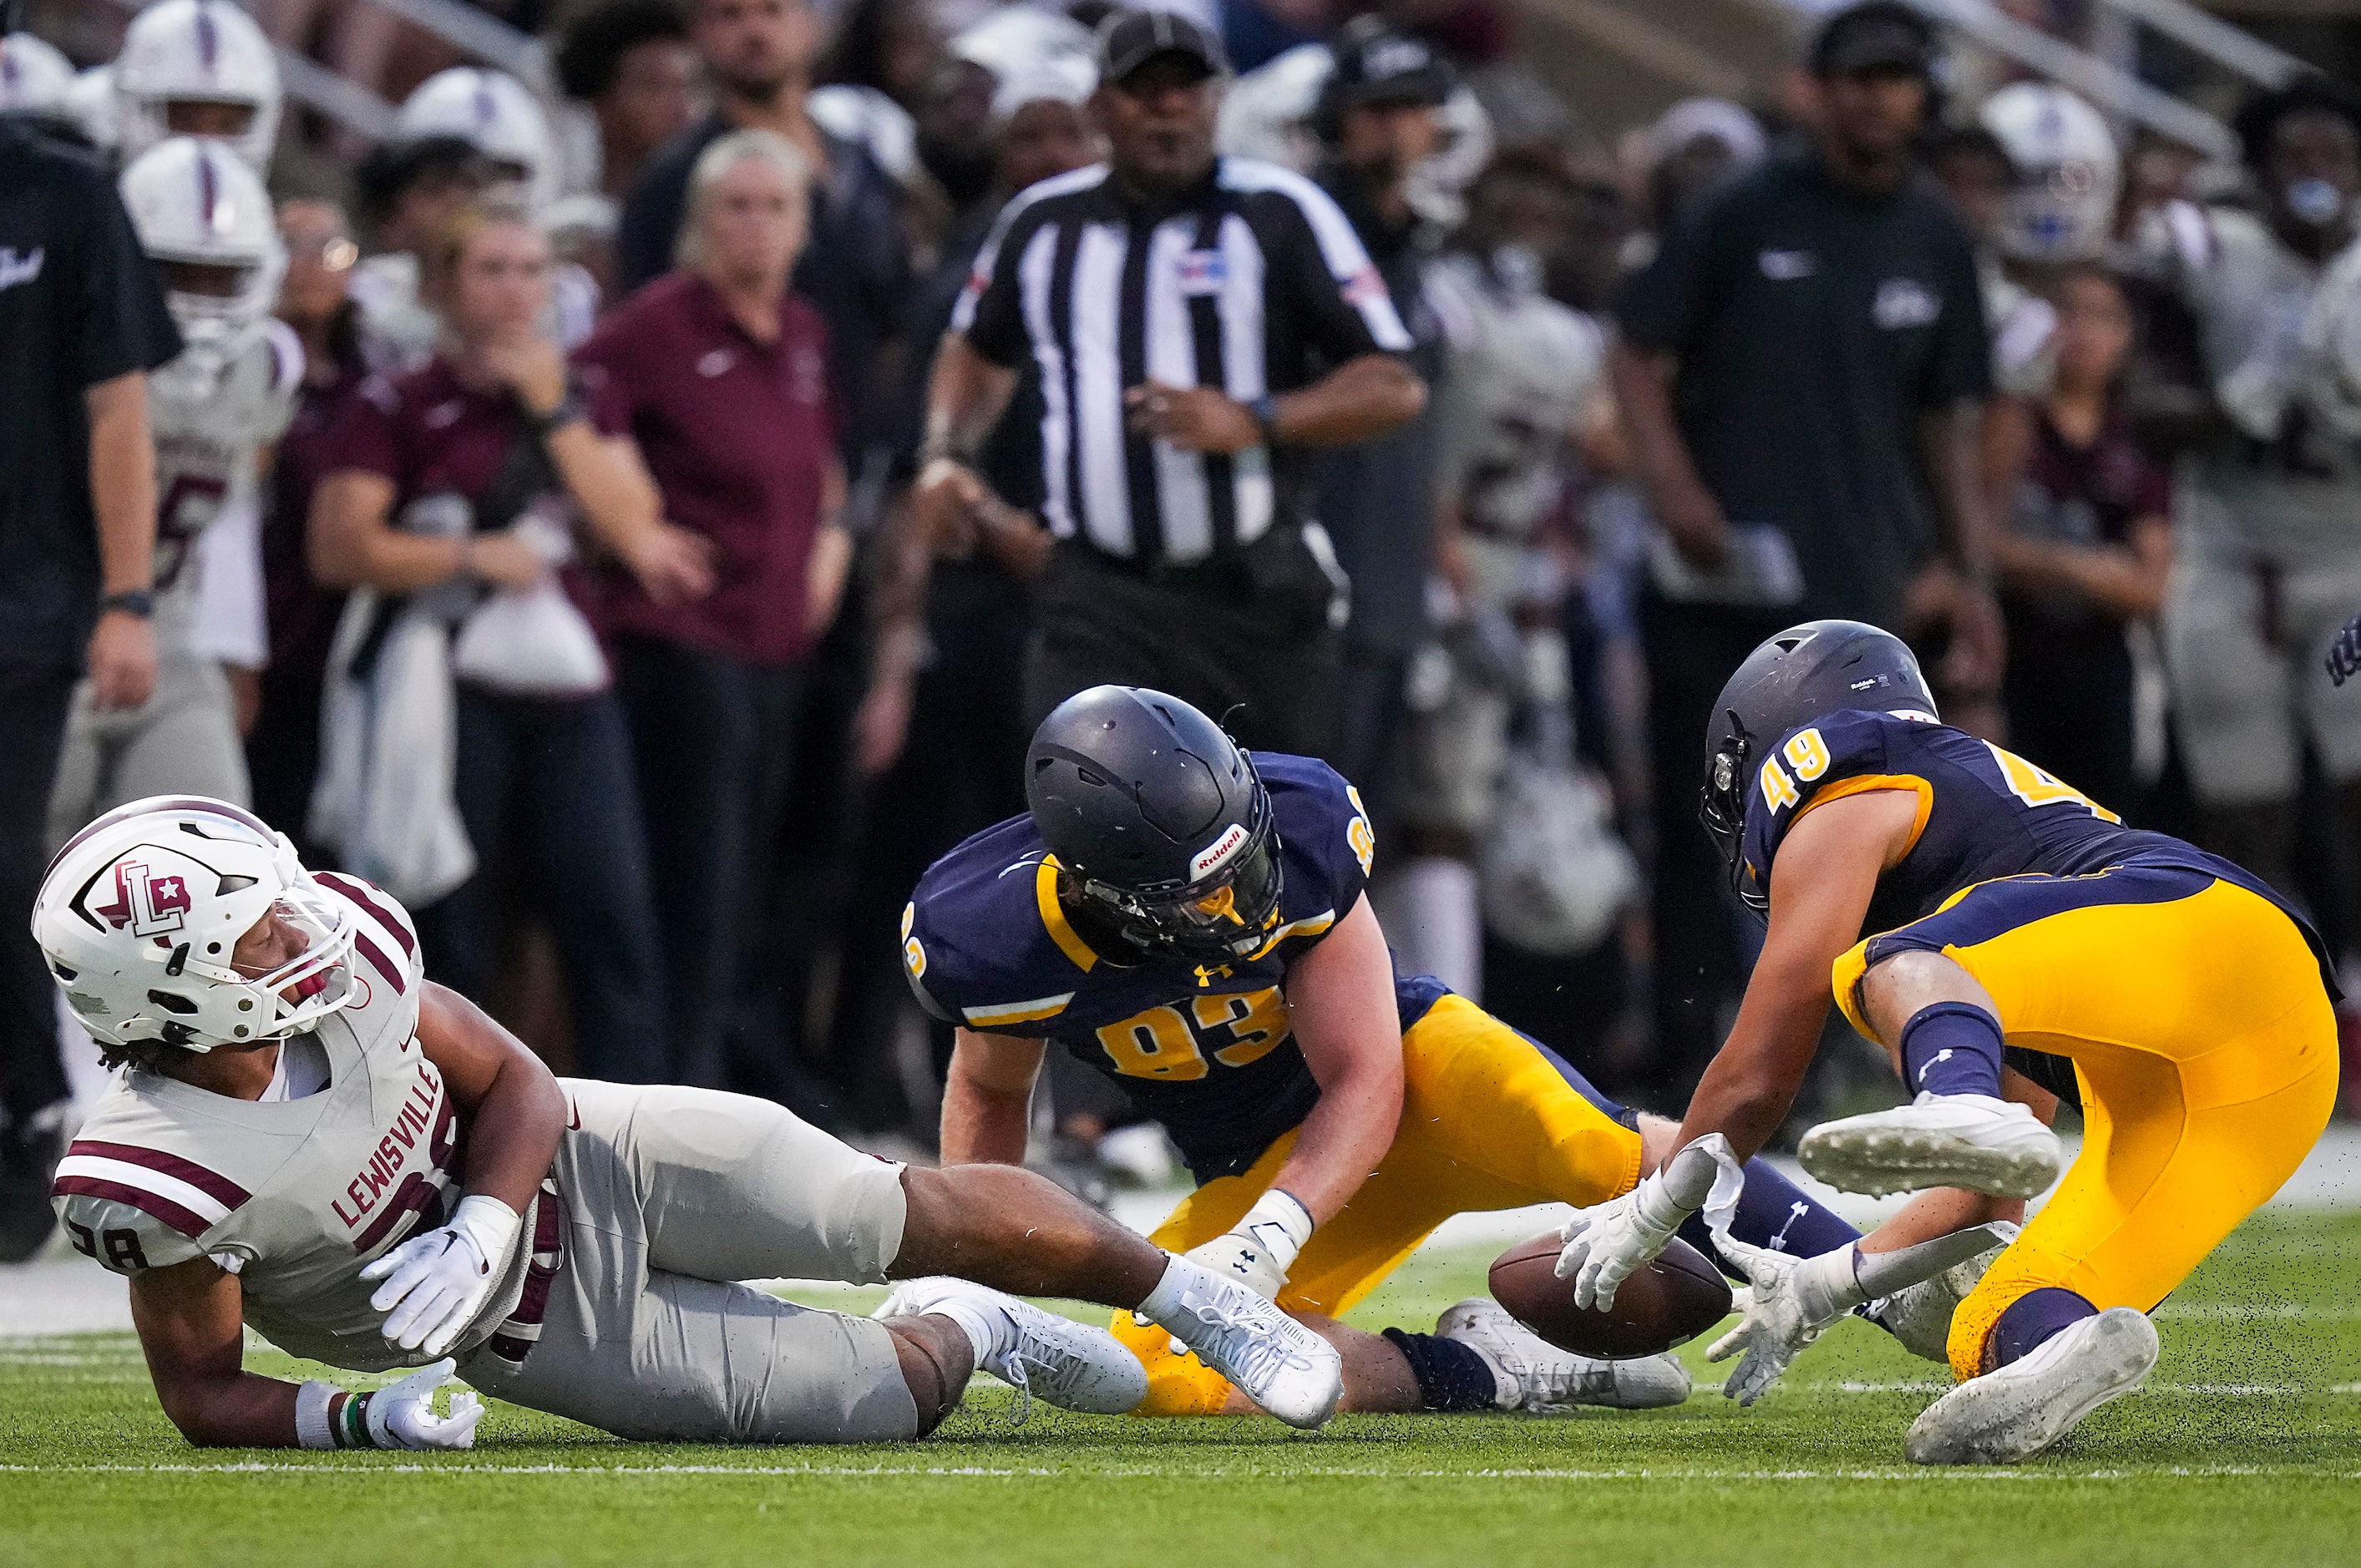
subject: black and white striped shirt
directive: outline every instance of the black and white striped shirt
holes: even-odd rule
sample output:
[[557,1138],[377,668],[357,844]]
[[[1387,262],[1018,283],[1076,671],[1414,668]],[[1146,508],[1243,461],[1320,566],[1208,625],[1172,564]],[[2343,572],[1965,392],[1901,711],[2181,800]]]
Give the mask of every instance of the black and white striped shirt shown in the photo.
[[1126,427],[1123,392],[1152,378],[1171,386],[1216,386],[1240,402],[1296,389],[1357,356],[1412,346],[1383,282],[1345,216],[1312,181],[1274,165],[1224,157],[1201,188],[1151,211],[1126,199],[1099,165],[1036,184],[1011,202],[980,255],[951,323],[986,360],[1011,367],[1029,351],[1041,375],[1045,521],[1059,538],[1079,537],[1111,555],[1183,565],[1235,549],[1304,517],[1305,455],[1253,447],[1232,455],[1186,453]]

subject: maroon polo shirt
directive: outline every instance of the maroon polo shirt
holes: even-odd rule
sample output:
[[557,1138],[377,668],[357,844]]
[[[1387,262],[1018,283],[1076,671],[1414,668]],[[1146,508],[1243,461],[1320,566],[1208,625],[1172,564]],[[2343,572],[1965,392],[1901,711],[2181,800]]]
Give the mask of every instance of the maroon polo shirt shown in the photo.
[[[340,408],[330,469],[370,472],[390,479],[396,489],[390,521],[421,496],[450,491],[474,501],[489,490],[522,428],[524,408],[509,389],[476,389],[464,385],[440,354],[424,367],[399,377],[369,376]],[[581,388],[592,424],[607,436],[620,434],[628,428],[620,408],[603,388]],[[560,574],[567,593],[587,614],[595,609],[595,595],[587,594],[583,573],[571,565]],[[577,550],[588,554],[592,542],[582,537]]]
[[761,344],[735,322],[709,285],[694,274],[675,271],[643,288],[611,313],[576,354],[588,381],[598,381],[623,410],[674,524],[705,534],[715,543],[717,589],[702,600],[662,608],[622,573],[606,574],[603,629],[681,641],[752,663],[780,663],[805,656],[814,640],[806,622],[807,582],[838,424],[829,389],[827,333],[818,313],[797,297],[785,300],[778,341]]

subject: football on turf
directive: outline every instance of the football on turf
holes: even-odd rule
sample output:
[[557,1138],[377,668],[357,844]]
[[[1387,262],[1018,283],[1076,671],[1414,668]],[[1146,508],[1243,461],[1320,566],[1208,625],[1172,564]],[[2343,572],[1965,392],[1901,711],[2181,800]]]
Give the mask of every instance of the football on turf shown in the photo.
[[1558,1278],[1553,1270],[1563,1245],[1554,1230],[1514,1246],[1492,1263],[1489,1277],[1491,1296],[1517,1320],[1552,1343],[1585,1355],[1607,1359],[1627,1359],[1654,1354],[1683,1343],[1715,1325],[1732,1310],[1731,1289],[1720,1272],[1703,1254],[1677,1237],[1670,1241],[1658,1257],[1625,1279],[1618,1289],[1611,1311],[1577,1310],[1573,1301],[1574,1281]]

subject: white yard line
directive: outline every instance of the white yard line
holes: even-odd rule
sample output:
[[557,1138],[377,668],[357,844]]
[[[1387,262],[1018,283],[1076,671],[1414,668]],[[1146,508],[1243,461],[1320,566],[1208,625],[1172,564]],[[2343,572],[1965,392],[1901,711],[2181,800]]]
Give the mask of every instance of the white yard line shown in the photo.
[[1145,1466],[906,1466],[838,1464],[764,1465],[673,1464],[632,1465],[358,1464],[324,1457],[316,1463],[267,1462],[204,1464],[0,1465],[0,1475],[282,1475],[343,1477],[369,1475],[429,1475],[458,1478],[475,1475],[580,1475],[602,1477],[723,1476],[920,1477],[1097,1480],[1144,1477],[1218,1481],[1264,1474],[1286,1478],[1504,1480],[1778,1482],[1821,1480],[1911,1482],[2115,1482],[2169,1478],[2268,1477],[2361,1480],[2361,1472],[2335,1473],[2299,1466],[2219,1466],[2092,1471],[1964,1467],[1899,1467],[1752,1470],[1689,1466],[1600,1469],[1545,1467],[1422,1468],[1266,1466],[1251,1463],[1180,1468]]

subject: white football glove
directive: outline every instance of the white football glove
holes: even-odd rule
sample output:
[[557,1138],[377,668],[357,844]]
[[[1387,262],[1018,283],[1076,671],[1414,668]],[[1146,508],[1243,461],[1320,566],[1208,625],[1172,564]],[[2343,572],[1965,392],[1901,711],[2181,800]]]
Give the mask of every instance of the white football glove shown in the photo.
[[1621,1281],[1656,1257],[1693,1211],[1671,1199],[1660,1174],[1651,1174],[1631,1190],[1607,1202],[1576,1210],[1558,1233],[1564,1246],[1554,1270],[1557,1278],[1574,1278],[1576,1308],[1604,1311],[1610,1310]]
[[1857,1282],[1852,1245],[1817,1256],[1802,1257],[1739,1242],[1724,1234],[1716,1234],[1716,1247],[1749,1277],[1750,1288],[1734,1294],[1734,1303],[1743,1314],[1739,1324],[1708,1349],[1707,1359],[1715,1363],[1743,1354],[1722,1389],[1725,1396],[1749,1407],[1775,1382],[1795,1358],[1828,1327],[1868,1299]]
[[470,1389],[453,1393],[447,1415],[435,1415],[431,1403],[434,1391],[454,1374],[456,1362],[447,1356],[368,1395],[364,1417],[371,1444],[380,1449],[417,1450],[434,1449],[457,1450],[471,1448],[484,1409],[479,1396]]
[[1237,1281],[1267,1299],[1274,1299],[1286,1284],[1289,1270],[1315,1225],[1305,1205],[1283,1190],[1275,1187],[1265,1193],[1233,1229],[1185,1254],[1190,1260],[1223,1277]]
[[448,1351],[478,1313],[499,1280],[522,1224],[521,1215],[495,1198],[469,1194],[459,1202],[449,1225],[417,1235],[365,1266],[359,1274],[364,1281],[385,1281],[369,1299],[372,1309],[388,1313],[381,1332],[388,1342],[408,1351],[422,1348],[432,1356]]

